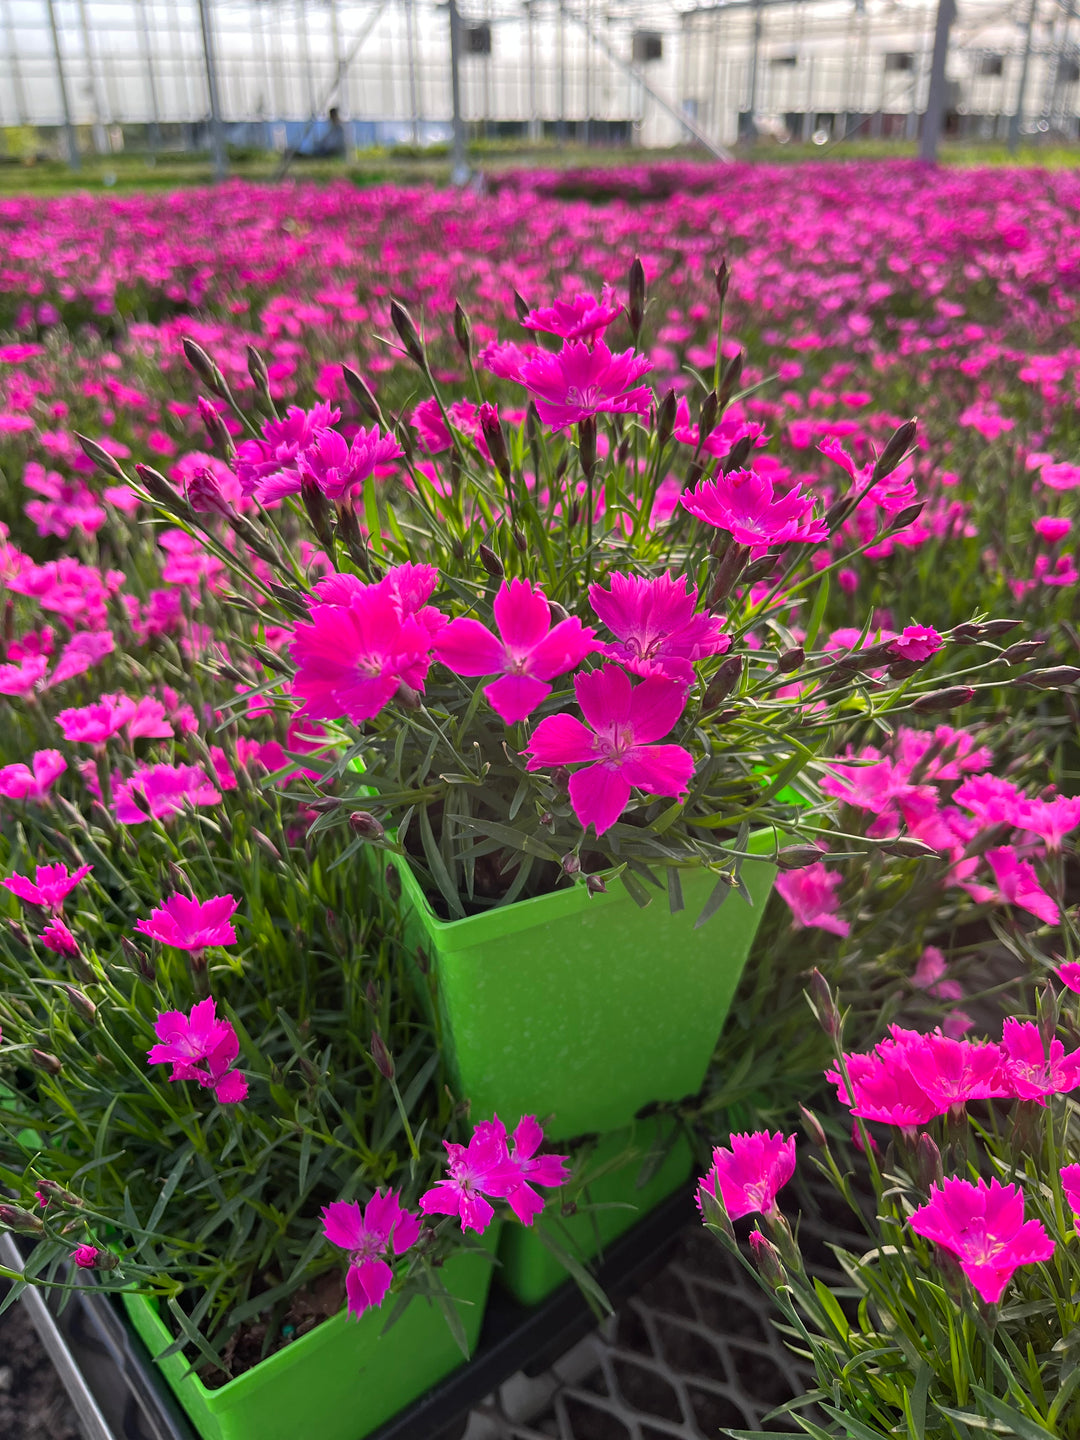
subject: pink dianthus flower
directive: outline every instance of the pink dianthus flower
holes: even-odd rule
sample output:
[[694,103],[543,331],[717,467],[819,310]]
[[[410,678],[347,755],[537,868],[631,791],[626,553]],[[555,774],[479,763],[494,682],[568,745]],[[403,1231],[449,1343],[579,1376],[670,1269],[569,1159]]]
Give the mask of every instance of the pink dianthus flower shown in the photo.
[[932,1186],[928,1203],[914,1211],[908,1221],[916,1233],[955,1254],[962,1270],[983,1300],[991,1304],[998,1302],[1016,1270],[1024,1265],[1048,1260],[1054,1252],[1054,1243],[1038,1220],[1025,1221],[1023,1195],[1019,1187],[981,1179],[976,1183],[954,1177],[946,1177],[940,1185]]
[[359,1319],[367,1310],[381,1305],[392,1283],[393,1271],[385,1257],[390,1250],[395,1257],[405,1253],[418,1239],[422,1222],[419,1216],[402,1208],[397,1192],[376,1192],[363,1208],[359,1202],[335,1201],[322,1210],[323,1233],[330,1242],[348,1252],[349,1264],[346,1279],[348,1314]]
[[783,496],[775,498],[771,479],[752,470],[734,470],[710,480],[701,480],[693,490],[683,493],[679,503],[700,521],[729,533],[737,544],[759,547],[795,541],[817,542],[827,537],[828,532],[824,520],[812,519],[813,497],[803,494],[800,484],[796,484]]
[[598,413],[648,413],[652,403],[652,393],[648,386],[636,386],[635,382],[652,368],[652,361],[630,350],[614,355],[601,340],[592,347],[582,341],[569,340],[558,354],[540,352],[521,363],[519,380],[533,397],[541,420],[556,429],[562,429]]
[[639,675],[660,674],[689,686],[694,677],[693,662],[709,656],[727,653],[731,640],[723,632],[724,620],[705,613],[695,613],[698,593],[686,578],[665,574],[652,579],[616,572],[611,575],[609,590],[593,583],[588,594],[594,611],[618,640],[606,646],[605,653]]
[[163,905],[152,910],[150,918],[136,920],[136,931],[172,948],[199,952],[211,945],[227,946],[236,943],[236,935],[231,920],[239,902],[231,895],[215,896],[203,902],[180,894],[167,898]]
[[172,1064],[169,1081],[194,1080],[202,1087],[212,1089],[219,1103],[239,1103],[246,1098],[248,1090],[247,1079],[232,1067],[239,1054],[239,1041],[233,1024],[216,1016],[216,1001],[209,997],[194,1005],[188,1016],[176,1011],[159,1013],[155,1022],[155,1032],[160,1042],[148,1051],[147,1064]]
[[83,865],[71,873],[62,862],[36,866],[34,881],[17,873],[0,881],[9,891],[25,902],[36,905],[57,914],[61,912],[66,897],[92,869],[92,865]]
[[699,1180],[697,1203],[703,1212],[702,1191],[710,1192],[721,1201],[729,1218],[734,1220],[751,1213],[770,1215],[776,1211],[776,1195],[791,1178],[796,1164],[795,1136],[784,1138],[781,1132],[760,1131],[729,1136],[729,1147],[716,1147],[713,1151],[713,1164],[707,1174]]

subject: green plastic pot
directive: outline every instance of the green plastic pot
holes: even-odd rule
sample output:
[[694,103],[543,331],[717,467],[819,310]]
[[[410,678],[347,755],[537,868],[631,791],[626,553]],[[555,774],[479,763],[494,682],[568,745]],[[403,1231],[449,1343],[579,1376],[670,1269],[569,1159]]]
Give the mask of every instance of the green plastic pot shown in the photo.
[[[357,1321],[348,1319],[343,1311],[220,1388],[208,1389],[179,1354],[155,1362],[203,1440],[361,1440],[465,1361],[440,1307],[416,1296],[385,1334],[393,1300]],[[450,1259],[440,1272],[447,1289],[459,1303],[458,1309],[471,1353],[478,1342],[493,1265],[489,1253],[463,1252]],[[122,1297],[129,1321],[153,1357],[174,1343],[153,1299],[125,1292]],[[498,1227],[492,1225],[482,1242],[494,1250]]]
[[[582,884],[452,922],[436,917],[406,859],[387,851],[368,851],[382,873],[387,860],[398,871],[406,945],[424,953],[434,975],[444,1051],[460,1095],[470,1100],[475,1119],[498,1114],[510,1126],[524,1113],[546,1119],[546,1136],[554,1140],[624,1129],[650,1103],[680,1100],[700,1089],[776,876],[776,867],[764,859],[745,861],[741,873],[754,904],[748,905],[734,892],[702,927],[694,926],[719,877],[707,870],[681,870],[685,909],[672,915],[665,892],[657,890],[651,904],[641,909],[618,880],[603,894],[590,896]],[[756,854],[772,854],[776,838],[770,829],[750,835],[747,849]]]
[[[602,1254],[604,1249],[673,1192],[688,1184],[693,1171],[693,1152],[681,1129],[671,1144],[673,1120],[648,1117],[626,1130],[603,1137],[588,1157],[589,1171],[611,1166],[589,1184],[580,1201],[597,1208],[567,1216],[548,1210],[529,1228],[513,1223],[504,1226],[500,1243],[497,1282],[523,1304],[535,1305],[568,1280],[567,1269],[542,1238],[541,1231],[579,1263],[587,1264]],[[654,1150],[665,1151],[663,1161],[654,1168],[645,1164]]]

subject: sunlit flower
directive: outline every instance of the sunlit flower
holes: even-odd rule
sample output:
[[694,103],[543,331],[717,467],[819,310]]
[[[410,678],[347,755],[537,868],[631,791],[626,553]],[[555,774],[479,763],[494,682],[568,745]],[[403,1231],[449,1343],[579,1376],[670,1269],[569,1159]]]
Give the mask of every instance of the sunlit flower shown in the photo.
[[0,881],[5,887],[23,901],[59,914],[66,897],[93,868],[88,863],[70,873],[63,862],[36,866],[34,880],[15,874]]
[[915,1210],[908,1220],[914,1232],[955,1254],[964,1273],[984,1302],[998,1303],[1016,1270],[1024,1265],[1048,1260],[1054,1252],[1054,1243],[1038,1220],[1024,1221],[1024,1199],[1018,1185],[1002,1185],[997,1179],[972,1181],[946,1176],[940,1185],[932,1186],[928,1203]]
[[359,1319],[367,1310],[381,1305],[392,1283],[393,1271],[385,1256],[389,1253],[400,1257],[418,1240],[422,1221],[419,1216],[402,1208],[399,1195],[392,1191],[384,1194],[377,1190],[364,1208],[359,1202],[335,1201],[322,1210],[323,1232],[328,1241],[348,1252],[349,1264],[346,1279],[348,1314]]
[[730,1135],[728,1147],[715,1147],[712,1168],[699,1181],[698,1206],[703,1209],[701,1191],[707,1191],[721,1200],[728,1217],[733,1220],[751,1213],[770,1215],[776,1210],[776,1195],[793,1176],[796,1160],[794,1135],[785,1139],[781,1133],[758,1132]]
[[227,1020],[217,1018],[215,1000],[208,997],[194,1005],[188,1016],[179,1011],[162,1012],[156,1018],[154,1029],[160,1043],[151,1047],[146,1058],[149,1064],[172,1064],[171,1081],[193,1080],[202,1087],[212,1089],[219,1103],[239,1103],[246,1098],[248,1091],[247,1079],[233,1067],[239,1053],[239,1041],[234,1026]]
[[610,575],[608,590],[597,584],[591,585],[588,596],[595,612],[617,639],[605,648],[608,655],[639,675],[662,674],[687,685],[694,679],[693,662],[712,655],[724,654],[730,646],[730,638],[723,633],[724,620],[704,612],[695,614],[698,592],[686,578],[665,574],[653,579],[615,572]]

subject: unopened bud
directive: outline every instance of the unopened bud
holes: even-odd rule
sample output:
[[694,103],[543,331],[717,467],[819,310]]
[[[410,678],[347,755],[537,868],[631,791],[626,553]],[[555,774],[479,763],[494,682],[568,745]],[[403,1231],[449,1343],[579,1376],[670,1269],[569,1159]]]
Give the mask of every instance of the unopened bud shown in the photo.
[[951,710],[969,703],[976,693],[974,688],[969,686],[955,686],[921,695],[913,702],[913,710],[917,713],[937,713]]
[[580,463],[586,479],[591,479],[594,472],[597,455],[597,428],[595,416],[587,416],[580,421],[578,427],[578,446]]
[[674,427],[677,410],[677,399],[674,389],[669,388],[664,397],[657,414],[657,441],[658,449],[662,449],[669,441],[674,431]]
[[368,419],[381,424],[383,419],[380,408],[373,393],[361,376],[347,365],[342,365],[342,373],[347,388],[360,409]]
[[1056,1036],[1060,1014],[1059,997],[1051,985],[1047,984],[1040,993],[1037,1000],[1038,1026],[1045,1053],[1049,1054],[1051,1042]]
[[706,689],[702,701],[702,715],[709,715],[716,711],[732,692],[741,679],[744,659],[740,656],[728,656],[721,663],[716,673]]
[[749,546],[732,541],[727,547],[720,561],[710,594],[709,603],[711,608],[717,606],[730,594],[745,568],[751,552]]
[[156,979],[156,973],[142,949],[138,946],[126,935],[121,935],[120,940],[121,948],[126,960],[136,974],[141,978],[151,983]]
[[393,1059],[379,1032],[373,1029],[371,1039],[371,1057],[380,1073],[388,1080],[392,1080],[395,1073]]
[[827,1138],[821,1123],[813,1112],[800,1104],[799,1108],[802,1116],[804,1131],[811,1143],[820,1148],[827,1148]]
[[64,984],[63,988],[74,1008],[91,1024],[96,1023],[97,1013],[97,1007],[83,992],[76,987],[69,984]]
[[210,390],[222,398],[228,398],[228,387],[221,371],[204,349],[192,340],[185,338],[182,343],[185,356],[190,367]]
[[630,267],[628,285],[628,317],[633,338],[636,344],[643,326],[646,304],[646,281],[644,269],[640,258],[635,257]]
[[586,877],[585,887],[587,892],[590,896],[594,895],[607,893],[607,885],[603,878],[598,874],[591,874]]
[[720,306],[724,305],[730,282],[731,270],[725,258],[721,258],[720,262],[714,270],[714,282],[717,296]]
[[456,300],[453,315],[453,327],[455,339],[466,360],[471,359],[472,349],[472,332],[469,317],[459,301]]
[[514,290],[514,305],[516,314],[519,322],[523,322],[530,312],[532,307],[519,292]]
[[919,1136],[916,1147],[915,1165],[919,1187],[927,1195],[933,1186],[941,1187],[943,1180],[942,1158],[938,1146],[928,1133],[922,1132]]
[[478,555],[482,566],[487,574],[495,579],[503,579],[505,572],[503,564],[493,549],[485,543],[481,543],[478,548]]
[[574,852],[569,852],[562,857],[561,865],[563,872],[568,876],[572,876],[577,874],[582,870],[580,859]]
[[202,396],[198,396],[198,411],[208,434],[212,446],[217,448],[230,463],[235,457],[235,448],[232,438],[222,417],[215,407]]
[[21,945],[28,948],[30,944],[30,938],[28,933],[22,925],[13,918],[9,918],[7,922],[10,932],[15,940]]
[[777,854],[777,864],[781,870],[793,870],[803,868],[822,860],[822,852],[818,847],[811,845],[800,846],[796,845],[782,848]]
[[116,459],[110,454],[97,442],[76,432],[76,438],[85,455],[102,471],[122,483],[127,484],[127,477]]
[[918,519],[925,507],[925,501],[918,501],[902,509],[895,517],[889,527],[889,533],[894,533],[911,525]]
[[829,1037],[835,1039],[839,1036],[841,1028],[840,1014],[830,986],[822,973],[816,967],[810,972],[809,995],[812,1007],[822,1028]]
[[482,433],[492,461],[498,473],[505,482],[509,482],[511,475],[511,465],[505,435],[496,405],[485,402],[479,408],[478,416]]
[[775,1290],[787,1284],[787,1279],[780,1253],[775,1245],[755,1227],[750,1233],[749,1242],[754,1261],[760,1275],[769,1287]]
[[735,1243],[734,1231],[720,1192],[718,1179],[709,1184],[711,1176],[700,1179],[697,1194],[698,1205],[705,1225],[719,1229],[730,1242]]
[[8,1204],[0,1204],[0,1226],[8,1229],[17,1233],[30,1234],[41,1234],[44,1229],[44,1224],[37,1216],[19,1206]]
[[33,1047],[30,1052],[31,1060],[35,1068],[47,1074],[55,1076],[61,1073],[62,1065],[60,1059],[51,1053]]
[[570,618],[569,611],[559,602],[548,598],[548,604],[553,623],[559,623]]
[[737,388],[741,378],[744,360],[743,352],[741,348],[728,362],[723,371],[717,396],[718,410],[721,414],[725,410]]
[[526,553],[527,545],[527,541],[525,533],[518,527],[514,526],[511,531],[513,543],[520,554]]
[[415,323],[406,308],[398,301],[392,300],[390,306],[391,320],[398,335],[411,359],[423,370],[426,365],[425,352]]
[[320,543],[329,554],[333,554],[333,530],[332,519],[333,511],[329,501],[320,487],[305,475],[301,480],[300,495],[313,529]]
[[903,424],[895,431],[875,465],[871,476],[874,483],[886,477],[895,470],[909,450],[914,440],[917,428],[917,420],[911,419]]
[[81,1207],[84,1203],[82,1199],[58,1183],[50,1179],[42,1179],[38,1185],[38,1194],[40,1199],[44,1195],[43,1205],[51,1198],[73,1207]]
[[153,468],[142,464],[136,464],[135,470],[140,482],[153,499],[179,517],[184,518],[190,516],[191,512],[189,506],[172,484]]
[[718,419],[719,411],[718,397],[716,391],[712,390],[706,396],[702,404],[698,424],[699,445],[705,442],[714,429]]
[[260,353],[254,346],[249,344],[246,348],[246,357],[248,373],[256,390],[265,398],[269,400],[269,378],[267,368],[264,360]]
[[771,574],[776,568],[779,558],[777,553],[767,553],[745,569],[740,578],[743,585],[751,585]]
[[226,500],[216,477],[208,467],[200,467],[194,471],[187,484],[187,500],[193,511],[199,514],[217,514],[225,518],[231,518],[233,514],[232,508]]
[[1008,665],[1015,665],[1023,663],[1032,658],[1038,651],[1044,647],[1045,642],[1041,640],[1030,640],[1017,642],[1005,649],[998,658]]
[[256,827],[252,827],[251,834],[255,841],[271,860],[278,864],[282,863],[282,857],[279,850],[267,835]]
[[1069,666],[1057,666],[1029,672],[1013,681],[1013,685],[1025,688],[1034,688],[1042,690],[1054,690],[1074,686],[1080,679],[1080,668]]
[[369,812],[359,810],[351,813],[349,817],[349,825],[356,834],[369,841],[381,841],[385,836],[385,830],[382,824]]
[[777,668],[781,673],[788,674],[793,672],[800,668],[804,662],[806,657],[804,647],[796,646],[781,652],[777,664]]

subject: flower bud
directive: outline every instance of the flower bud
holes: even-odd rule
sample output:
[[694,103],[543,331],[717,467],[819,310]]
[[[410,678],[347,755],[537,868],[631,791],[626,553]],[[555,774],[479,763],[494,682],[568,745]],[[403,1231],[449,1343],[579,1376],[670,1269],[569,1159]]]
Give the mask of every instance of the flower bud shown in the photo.
[[809,988],[809,996],[812,1007],[822,1028],[829,1037],[835,1039],[840,1035],[841,1025],[840,1014],[830,987],[823,974],[815,966],[810,973]]
[[128,483],[127,477],[116,459],[111,455],[97,442],[76,432],[75,437],[87,458],[93,462],[100,470],[124,484]]
[[371,1038],[371,1057],[380,1073],[388,1080],[392,1080],[395,1073],[393,1059],[381,1036],[377,1030],[373,1030]]
[[630,266],[628,285],[628,317],[633,338],[636,345],[643,325],[646,306],[646,281],[644,269],[640,258],[636,257]]
[[751,585],[771,574],[775,569],[779,560],[779,555],[774,552],[762,556],[752,564],[747,567],[740,577],[741,583],[745,586]]
[[365,417],[376,423],[382,424],[383,420],[382,414],[375,396],[361,376],[347,365],[342,365],[342,373],[347,388]]
[[731,271],[726,259],[722,257],[718,265],[713,271],[715,288],[720,307],[724,305],[730,282]]
[[459,301],[455,301],[453,316],[453,327],[455,339],[459,348],[467,361],[471,359],[472,349],[472,332],[469,317]]
[[233,511],[223,495],[219,482],[210,469],[206,467],[199,467],[192,475],[187,485],[187,500],[193,511],[199,514],[217,514],[225,518],[231,518]]
[[133,970],[139,977],[152,984],[156,979],[156,971],[140,947],[135,944],[127,935],[121,935],[120,940],[121,948],[126,959]]
[[1051,1042],[1056,1036],[1060,1014],[1059,997],[1051,985],[1047,984],[1040,993],[1037,1000],[1037,1012],[1038,1026],[1044,1049],[1048,1054]]
[[715,607],[727,598],[742,574],[750,555],[750,547],[733,541],[728,546],[718,566],[709,599],[709,607]]
[[1040,640],[1019,641],[1004,650],[998,658],[1009,666],[1023,663],[1032,658],[1044,646],[1045,641]]
[[581,865],[580,858],[574,852],[569,852],[562,857],[561,864],[563,872],[568,876],[573,876],[577,874],[581,871]]
[[497,472],[505,482],[509,482],[511,475],[511,465],[504,431],[499,417],[498,406],[485,402],[479,408],[478,416],[482,433],[492,460]]
[[921,695],[913,702],[913,709],[917,714],[936,713],[952,710],[968,703],[975,695],[975,688],[968,686],[955,686]]
[[906,679],[918,672],[924,663],[901,659],[893,662],[888,668],[889,677],[896,680]]
[[349,825],[356,834],[369,841],[381,841],[385,836],[385,830],[382,824],[369,812],[359,810],[351,813],[349,817]]
[[902,509],[894,518],[888,529],[888,533],[892,534],[913,524],[919,517],[925,507],[925,501],[918,501]]
[[63,988],[74,1008],[91,1024],[96,1023],[97,1013],[97,1007],[86,994],[71,984],[64,984]]
[[391,300],[390,307],[391,321],[409,356],[420,369],[425,369],[426,359],[423,345],[415,323],[406,308],[396,300]]
[[594,895],[607,893],[607,885],[601,875],[597,874],[591,874],[586,877],[586,891],[590,896]]
[[768,1286],[774,1290],[783,1286],[788,1282],[779,1251],[776,1246],[755,1227],[750,1233],[749,1241],[753,1258],[759,1273]]
[[917,428],[917,420],[911,419],[900,426],[893,434],[875,465],[872,474],[872,484],[890,475],[901,462],[913,443]]
[[527,539],[525,534],[519,527],[513,526],[511,533],[513,542],[519,553],[525,554],[527,549]]
[[313,529],[320,543],[329,554],[333,555],[333,527],[332,522],[333,510],[329,501],[318,485],[308,476],[303,476],[301,480],[300,495]]
[[710,715],[720,707],[739,682],[743,668],[743,656],[731,655],[723,660],[705,691],[702,701],[702,715]]
[[735,1243],[734,1231],[719,1189],[719,1182],[714,1180],[713,1186],[709,1184],[709,1177],[704,1177],[699,1182],[697,1194],[698,1205],[705,1225],[719,1229],[730,1242]]
[[1018,687],[1046,690],[1055,690],[1073,686],[1080,680],[1080,668],[1069,666],[1058,666],[1031,671],[1011,682]]
[[30,944],[30,939],[29,935],[22,925],[13,918],[9,918],[7,922],[9,930],[16,942],[23,946],[28,948]]
[[185,356],[190,367],[209,389],[222,398],[228,398],[228,386],[221,371],[204,349],[191,339],[184,338],[182,343]]
[[269,378],[266,365],[260,353],[254,346],[249,344],[246,348],[246,358],[248,372],[254,387],[264,399],[269,400]]
[[41,1234],[44,1229],[43,1223],[38,1217],[18,1206],[9,1204],[0,1204],[0,1226],[17,1233],[30,1234]]
[[211,446],[217,448],[230,463],[235,459],[235,448],[232,438],[219,412],[203,396],[199,396],[197,404],[199,414],[207,431]]
[[704,443],[715,427],[719,414],[718,396],[716,390],[711,390],[706,396],[702,404],[699,417],[698,427],[699,445]]
[[928,1195],[933,1185],[942,1186],[943,1170],[941,1154],[936,1143],[928,1133],[921,1132],[917,1141],[915,1160],[916,1176],[920,1189]]
[[744,359],[744,352],[740,349],[727,363],[723,371],[717,396],[718,413],[722,413],[727,407],[738,386],[742,374]]
[[49,1052],[38,1049],[32,1048],[30,1052],[31,1060],[35,1068],[47,1074],[55,1076],[62,1072],[62,1064],[58,1057]]
[[796,845],[783,848],[777,854],[777,864],[781,870],[793,870],[803,868],[822,860],[822,852],[818,847],[811,845]]
[[814,1113],[801,1104],[799,1108],[802,1116],[804,1131],[811,1143],[820,1148],[827,1148],[827,1138],[819,1120]]
[[789,674],[799,669],[804,662],[806,657],[804,648],[800,645],[786,650],[780,654],[776,668],[783,674]]
[[674,389],[669,388],[664,397],[657,414],[657,447],[662,450],[670,440],[674,430],[674,426],[677,409],[677,399]]
[[532,308],[516,289],[514,292],[514,305],[516,314],[519,322],[523,322],[530,312]]
[[53,1180],[44,1179],[39,1182],[37,1194],[44,1208],[49,1199],[55,1199],[73,1207],[80,1207],[84,1203],[82,1199]]
[[192,513],[190,507],[171,483],[150,466],[136,463],[135,470],[140,482],[154,500],[180,518],[190,518]]
[[481,543],[478,548],[478,555],[483,568],[488,575],[495,579],[502,579],[505,573],[504,566],[495,551],[485,543]]
[[251,827],[251,835],[270,860],[278,864],[282,863],[282,855],[276,846],[267,835],[256,827]]
[[595,468],[597,453],[597,428],[595,416],[587,416],[578,423],[578,449],[582,470],[587,480],[591,480]]

